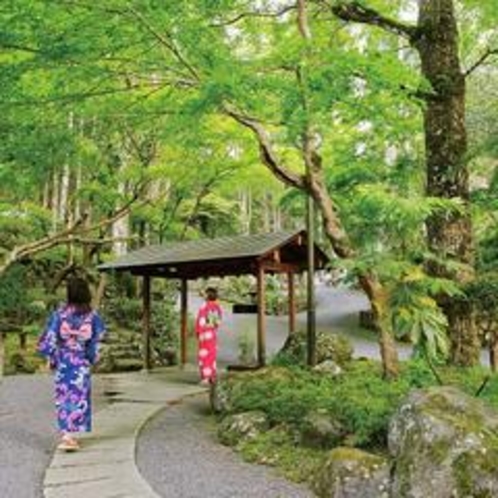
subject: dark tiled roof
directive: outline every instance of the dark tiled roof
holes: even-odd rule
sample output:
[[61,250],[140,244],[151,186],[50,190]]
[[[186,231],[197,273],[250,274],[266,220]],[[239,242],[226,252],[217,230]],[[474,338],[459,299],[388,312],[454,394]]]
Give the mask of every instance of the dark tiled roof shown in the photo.
[[232,259],[258,257],[278,248],[285,244],[304,231],[298,231],[276,232],[270,233],[217,238],[213,239],[205,239],[183,242],[173,242],[161,245],[152,245],[133,251],[114,261],[99,266],[100,270],[123,269],[134,269],[145,267],[188,263],[225,260]]

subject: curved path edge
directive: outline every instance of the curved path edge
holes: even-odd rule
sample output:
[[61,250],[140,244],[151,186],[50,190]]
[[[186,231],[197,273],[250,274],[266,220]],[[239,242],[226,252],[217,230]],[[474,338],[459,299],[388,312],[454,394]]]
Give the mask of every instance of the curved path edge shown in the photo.
[[112,402],[94,414],[94,431],[90,434],[81,437],[82,449],[74,453],[55,452],[44,476],[44,498],[88,498],[97,496],[101,498],[155,498],[159,497],[139,472],[135,461],[136,439],[140,430],[146,422],[160,410],[170,404],[186,396],[203,392],[206,390],[178,379],[178,369],[173,373],[170,369],[148,373],[133,373],[106,376],[106,382],[113,392]]

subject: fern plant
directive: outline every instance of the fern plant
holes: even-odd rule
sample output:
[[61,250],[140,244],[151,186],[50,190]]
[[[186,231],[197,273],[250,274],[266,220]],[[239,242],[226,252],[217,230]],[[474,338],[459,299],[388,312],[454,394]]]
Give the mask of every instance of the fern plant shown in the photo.
[[449,339],[447,335],[447,320],[442,310],[437,304],[436,297],[445,296],[455,296],[462,293],[452,281],[428,276],[418,267],[412,267],[391,284],[389,302],[389,315],[396,338],[409,339],[414,345],[416,354],[422,354],[432,360],[439,360],[446,359],[449,349]]

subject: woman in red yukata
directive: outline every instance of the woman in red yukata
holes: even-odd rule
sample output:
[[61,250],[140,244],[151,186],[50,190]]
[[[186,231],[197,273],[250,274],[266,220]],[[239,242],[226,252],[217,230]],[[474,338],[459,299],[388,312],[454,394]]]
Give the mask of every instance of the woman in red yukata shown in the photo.
[[208,287],[205,292],[206,300],[200,308],[197,315],[195,327],[198,340],[198,361],[201,379],[201,384],[207,385],[215,383],[217,370],[216,362],[217,354],[217,337],[218,331],[222,318],[222,309],[218,301],[217,290],[212,287]]

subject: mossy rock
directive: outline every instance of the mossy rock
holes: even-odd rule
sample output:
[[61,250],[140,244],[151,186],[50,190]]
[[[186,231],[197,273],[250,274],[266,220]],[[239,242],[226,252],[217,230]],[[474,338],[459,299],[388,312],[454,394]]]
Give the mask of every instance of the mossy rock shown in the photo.
[[[316,363],[322,363],[330,359],[342,367],[351,361],[354,349],[348,339],[340,335],[322,332],[317,332],[316,337]],[[278,364],[280,360],[285,364],[305,364],[307,353],[307,337],[305,332],[301,331],[289,335],[283,347],[276,356],[275,361]]]
[[30,374],[35,373],[38,367],[37,361],[20,353],[14,353],[9,356],[5,370],[5,373],[10,374],[15,374],[19,373]]
[[237,446],[241,441],[255,438],[261,433],[269,429],[269,423],[265,413],[260,411],[251,411],[227,416],[223,419],[218,428],[218,437],[221,443],[230,446]]
[[389,494],[389,465],[385,458],[354,448],[339,447],[330,451],[322,466],[312,478],[310,484],[313,491],[321,498],[387,498]]
[[438,496],[438,498],[491,497],[498,497],[498,413],[481,401],[466,394],[453,387],[434,387],[429,389],[412,392],[402,404],[391,421],[389,431],[389,451],[394,461],[393,472],[392,492],[396,497],[429,496]]
[[299,430],[300,434],[300,441],[303,446],[322,449],[329,449],[339,445],[346,435],[345,427],[325,410],[316,410],[318,411],[309,412],[304,418],[300,424]]

